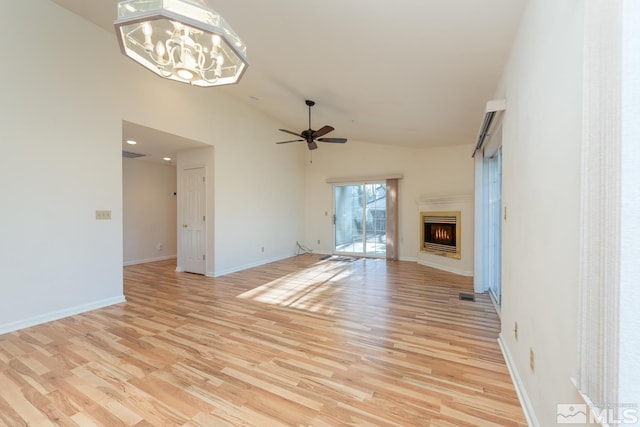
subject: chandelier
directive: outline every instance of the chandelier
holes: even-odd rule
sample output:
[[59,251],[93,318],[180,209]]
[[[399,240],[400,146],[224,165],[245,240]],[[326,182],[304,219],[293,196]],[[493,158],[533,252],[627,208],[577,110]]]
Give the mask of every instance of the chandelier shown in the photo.
[[238,82],[247,68],[246,47],[222,16],[208,6],[208,0],[129,0],[118,2],[118,17],[114,24],[122,53],[128,56],[150,70],[162,77],[203,87],[231,84]]

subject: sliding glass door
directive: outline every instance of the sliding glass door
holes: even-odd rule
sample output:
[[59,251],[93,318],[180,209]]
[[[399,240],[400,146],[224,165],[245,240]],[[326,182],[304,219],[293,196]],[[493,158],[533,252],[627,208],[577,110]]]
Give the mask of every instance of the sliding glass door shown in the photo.
[[335,246],[333,251],[337,254],[346,254],[364,256],[384,257],[386,253],[386,185],[383,181],[376,183],[366,183],[334,186],[334,204],[335,208],[334,225]]
[[485,253],[487,254],[485,267],[484,271],[486,275],[485,281],[488,285],[491,295],[498,306],[501,306],[501,268],[502,252],[501,248],[502,202],[502,149],[501,146],[493,157],[484,159],[484,175],[486,178],[486,185],[484,190],[485,198],[484,202],[485,220],[485,231],[487,229]]

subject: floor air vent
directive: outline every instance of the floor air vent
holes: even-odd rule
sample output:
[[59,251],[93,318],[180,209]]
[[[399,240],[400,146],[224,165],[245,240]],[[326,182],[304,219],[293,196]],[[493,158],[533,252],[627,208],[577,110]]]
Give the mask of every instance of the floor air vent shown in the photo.
[[146,156],[146,154],[141,154],[123,150],[122,152],[122,156],[126,158],[137,158]]
[[465,301],[470,301],[474,302],[475,300],[475,294],[471,293],[459,293],[459,299]]

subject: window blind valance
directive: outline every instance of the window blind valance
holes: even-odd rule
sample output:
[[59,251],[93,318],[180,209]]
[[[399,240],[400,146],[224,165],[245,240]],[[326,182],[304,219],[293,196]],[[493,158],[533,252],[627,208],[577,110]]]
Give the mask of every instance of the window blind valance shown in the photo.
[[359,182],[373,182],[386,181],[392,179],[402,179],[404,175],[400,174],[389,174],[387,175],[365,176],[351,177],[347,177],[327,178],[325,183],[332,184],[339,184]]

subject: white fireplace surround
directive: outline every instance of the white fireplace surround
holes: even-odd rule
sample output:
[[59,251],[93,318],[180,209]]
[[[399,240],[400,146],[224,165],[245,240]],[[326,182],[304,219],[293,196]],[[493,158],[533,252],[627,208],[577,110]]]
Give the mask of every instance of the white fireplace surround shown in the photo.
[[[416,248],[417,252],[417,262],[422,265],[439,269],[445,271],[466,276],[473,276],[474,270],[474,210],[473,197],[470,195],[458,195],[456,196],[434,197],[422,197],[417,200],[417,208],[416,222],[420,222],[420,227],[424,227],[421,220],[421,212],[460,211],[460,236],[458,236],[461,246],[460,259],[450,258],[422,251],[420,247]],[[420,246],[424,243],[420,241]],[[421,229],[416,230],[420,233]]]

